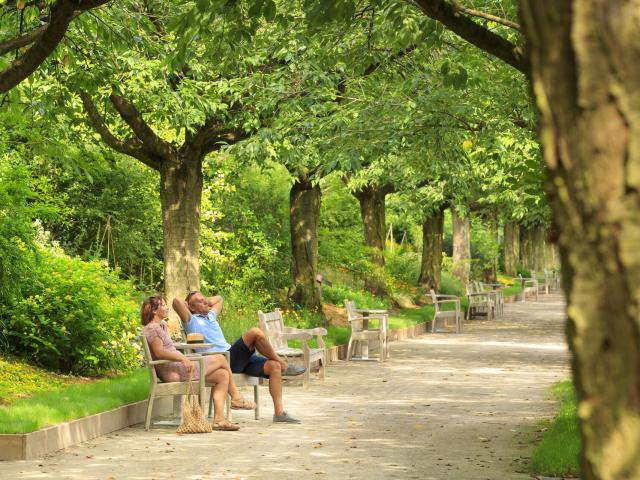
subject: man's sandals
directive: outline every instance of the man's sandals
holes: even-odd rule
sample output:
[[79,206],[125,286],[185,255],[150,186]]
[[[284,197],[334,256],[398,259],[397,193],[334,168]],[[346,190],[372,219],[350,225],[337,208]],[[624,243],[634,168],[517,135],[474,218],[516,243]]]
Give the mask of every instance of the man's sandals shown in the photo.
[[215,431],[236,431],[240,429],[240,427],[238,424],[230,422],[226,419],[219,422],[215,422],[215,420],[212,424],[212,429]]
[[232,400],[231,403],[231,409],[238,410],[254,410],[256,407],[256,403],[250,400],[243,398],[242,399],[236,400]]

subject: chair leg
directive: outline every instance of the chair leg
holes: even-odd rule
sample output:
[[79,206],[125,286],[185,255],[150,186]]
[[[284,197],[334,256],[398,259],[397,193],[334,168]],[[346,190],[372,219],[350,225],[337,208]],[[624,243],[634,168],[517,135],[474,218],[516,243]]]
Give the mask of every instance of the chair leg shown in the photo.
[[254,385],[254,401],[256,405],[256,407],[254,411],[255,420],[259,420],[260,418],[260,413],[259,392],[259,387],[258,385]]
[[208,419],[212,417],[213,403],[213,387],[211,387],[209,398]]
[[347,361],[350,361],[352,357],[353,352],[353,348],[354,344],[353,338],[350,338],[349,341],[348,346],[347,357]]
[[154,391],[152,390],[149,397],[145,421],[145,430],[149,430],[150,429],[150,425],[151,419],[154,400]]

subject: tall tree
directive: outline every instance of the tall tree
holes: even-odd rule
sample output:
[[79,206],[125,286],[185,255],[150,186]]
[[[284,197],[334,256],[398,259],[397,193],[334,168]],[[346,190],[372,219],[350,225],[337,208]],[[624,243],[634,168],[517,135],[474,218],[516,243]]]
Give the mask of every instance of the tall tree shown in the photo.
[[635,143],[640,127],[640,106],[637,95],[640,84],[636,69],[640,61],[640,50],[636,41],[638,4],[621,0],[563,0],[544,3],[522,0],[521,13],[528,42],[532,88],[540,114],[540,137],[551,178],[549,184],[553,202],[555,223],[558,227],[564,286],[569,304],[567,333],[573,356],[573,373],[579,400],[578,409],[583,439],[582,479],[623,479],[640,478],[640,280],[640,196],[640,153]]

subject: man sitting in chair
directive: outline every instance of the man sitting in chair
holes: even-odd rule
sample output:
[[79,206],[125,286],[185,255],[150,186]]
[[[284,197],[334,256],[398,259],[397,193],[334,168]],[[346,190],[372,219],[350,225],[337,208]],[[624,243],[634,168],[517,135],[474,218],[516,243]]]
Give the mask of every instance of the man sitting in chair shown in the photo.
[[[213,344],[212,348],[199,350],[203,352],[213,352],[230,351],[230,365],[233,373],[243,373],[250,376],[269,378],[269,391],[274,403],[274,412],[273,421],[283,423],[301,423],[298,419],[291,416],[284,410],[282,398],[282,375],[299,375],[305,372],[305,368],[295,365],[288,365],[273,349],[265,335],[259,328],[252,328],[246,332],[232,345],[227,342],[217,320],[223,306],[223,299],[220,295],[207,298],[197,290],[188,294],[185,300],[174,298],[172,306],[181,319],[187,333],[203,333],[205,343]],[[256,355],[257,351],[264,356]]]

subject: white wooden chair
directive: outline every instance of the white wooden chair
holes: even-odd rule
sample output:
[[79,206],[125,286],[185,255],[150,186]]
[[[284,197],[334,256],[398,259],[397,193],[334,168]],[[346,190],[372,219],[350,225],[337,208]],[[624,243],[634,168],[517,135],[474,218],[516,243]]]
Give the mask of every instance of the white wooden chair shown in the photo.
[[504,296],[502,290],[501,291],[502,284],[493,284],[481,282],[476,282],[477,287],[476,291],[487,293],[491,298],[493,302],[494,306],[494,318],[498,316],[503,317],[504,307]]
[[[148,403],[145,421],[145,429],[149,431],[152,414],[153,405],[155,398],[164,396],[187,395],[189,382],[162,382],[157,375],[155,368],[156,365],[171,363],[167,360],[153,360],[147,339],[144,335],[140,336],[142,343],[145,361],[149,372],[150,380],[150,385]],[[202,410],[204,411],[206,386],[205,377],[204,361],[203,357],[189,357],[193,362],[200,362],[200,376],[198,380],[193,380],[194,384],[194,390],[198,392]]]
[[[348,345],[347,360],[352,360],[356,346],[360,346],[360,359],[364,360],[368,359],[369,341],[377,340],[379,345],[379,355],[378,360],[383,363],[389,356],[388,323],[388,312],[385,310],[357,309],[355,302],[345,299],[344,303],[351,328],[351,335]],[[378,328],[373,328],[368,324],[372,320],[377,320],[379,324]]]
[[526,302],[527,295],[531,295],[535,296],[535,300],[538,301],[539,286],[539,282],[535,276],[531,278],[523,278],[521,274],[519,274],[518,279],[521,283],[522,287],[522,300]]
[[[442,327],[446,326],[447,322],[452,319],[455,321],[456,333],[462,333],[463,328],[461,310],[460,299],[454,295],[436,294],[432,288],[430,292],[433,304],[435,309],[434,316],[432,323],[432,332],[436,332],[437,327],[436,326],[438,320],[442,320]],[[443,310],[443,305],[453,303],[455,306],[455,310]]]
[[[301,359],[305,370],[303,377],[303,388],[309,388],[311,366],[316,363],[318,364],[320,379],[324,380],[327,357],[323,336],[327,335],[327,329],[320,327],[309,329],[301,329],[290,327],[285,327],[282,316],[282,312],[276,308],[275,311],[265,313],[261,311],[258,312],[260,327],[267,337],[270,343],[278,355],[287,359],[293,358]],[[288,346],[288,340],[300,340],[302,348],[293,348]],[[317,343],[317,348],[310,348],[307,342],[315,336]]]
[[494,303],[491,295],[485,292],[477,291],[472,282],[466,285],[466,292],[468,300],[468,306],[466,314],[466,320],[468,320],[474,315],[481,313],[485,314],[488,319],[492,317],[494,310]]
[[[261,378],[249,376],[245,374],[237,374],[233,373],[233,380],[237,387],[251,386],[253,389],[254,401],[256,405],[254,412],[254,419],[260,420],[259,397],[259,386],[269,380]],[[179,344],[175,344],[176,348],[185,352],[195,352],[199,344],[187,344],[185,328],[183,323],[179,321],[180,325],[180,331],[183,342]],[[198,355],[205,356],[217,354],[224,355],[230,365],[230,355],[228,351],[226,352],[199,352]],[[227,397],[226,404],[226,417],[230,422],[232,419],[232,411],[230,407],[230,401]],[[212,418],[213,398],[213,390],[211,390],[209,402],[208,416]],[[205,387],[213,387],[208,382]]]

